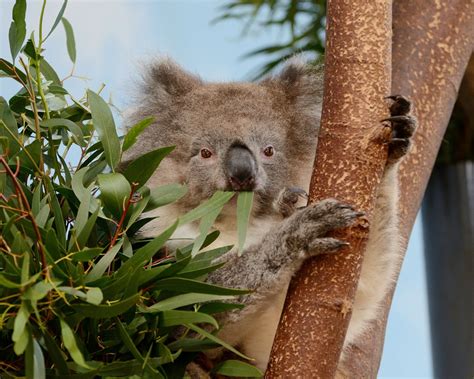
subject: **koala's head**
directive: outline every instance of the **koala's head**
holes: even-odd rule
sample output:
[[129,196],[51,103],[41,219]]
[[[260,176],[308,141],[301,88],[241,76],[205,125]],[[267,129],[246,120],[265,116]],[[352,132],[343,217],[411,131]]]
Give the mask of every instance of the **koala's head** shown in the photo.
[[191,207],[208,198],[217,190],[255,191],[256,212],[264,212],[284,186],[294,186],[303,165],[312,164],[318,129],[322,86],[320,73],[299,61],[290,61],[278,75],[256,83],[205,83],[200,78],[185,71],[170,60],[159,60],[151,65],[144,76],[143,85],[137,107],[130,118],[129,124],[148,116],[154,116],[155,122],[143,132],[135,146],[125,157],[125,161],[161,146],[175,145],[176,149],[163,163],[151,181],[150,186],[171,182],[185,182],[188,187],[188,194],[184,201]]

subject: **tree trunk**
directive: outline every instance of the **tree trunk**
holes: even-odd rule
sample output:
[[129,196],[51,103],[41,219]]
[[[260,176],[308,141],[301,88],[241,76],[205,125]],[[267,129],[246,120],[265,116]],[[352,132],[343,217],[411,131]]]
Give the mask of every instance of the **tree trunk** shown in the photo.
[[290,285],[282,317],[273,347],[272,355],[266,377],[270,378],[287,377],[314,377],[329,378],[334,376],[349,321],[371,217],[377,188],[384,170],[387,152],[385,143],[389,137],[391,131],[381,125],[380,120],[388,116],[387,103],[382,99],[390,94],[391,52],[391,0],[382,0],[369,2],[362,0],[329,0],[328,5],[328,20],[323,111],[317,153],[310,191],[310,203],[332,197],[353,205],[366,213],[366,217],[350,230],[338,236],[351,243],[350,251],[344,254],[320,256],[307,261]]
[[[392,92],[402,94],[414,101],[414,112],[420,123],[414,139],[414,147],[401,165],[399,175],[401,184],[400,213],[400,229],[406,245],[419,208],[434,162],[454,105],[461,80],[474,45],[474,0],[451,0],[447,2],[427,0],[394,1],[393,18],[394,23]],[[361,378],[376,377],[381,358],[387,317],[393,295],[393,291],[387,295],[383,310],[366,335],[352,347],[352,351],[346,364],[352,377]]]

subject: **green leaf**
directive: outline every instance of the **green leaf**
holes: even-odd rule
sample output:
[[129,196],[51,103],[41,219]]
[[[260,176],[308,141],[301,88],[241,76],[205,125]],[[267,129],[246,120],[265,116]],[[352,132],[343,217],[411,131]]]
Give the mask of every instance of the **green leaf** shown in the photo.
[[124,207],[126,202],[130,196],[131,191],[131,187],[128,181],[122,174],[116,173],[111,173],[107,174],[102,174],[98,175],[98,181],[101,193],[100,196],[105,206],[115,217],[120,218],[124,210]]
[[120,241],[106,252],[104,256],[94,266],[84,279],[86,283],[92,282],[100,278],[104,273],[110,265],[121,248],[124,240],[120,240]]
[[67,119],[55,118],[41,121],[40,125],[43,127],[48,128],[55,130],[61,127],[67,128],[73,136],[74,141],[81,146],[85,146],[85,142],[81,128],[75,123]]
[[213,210],[203,216],[200,221],[199,228],[200,233],[195,240],[194,243],[191,254],[193,256],[195,256],[201,248],[208,233],[210,229],[214,223],[217,217],[220,213],[223,207],[213,209]]
[[66,18],[62,17],[62,22],[65,30],[66,36],[67,50],[70,58],[73,63],[75,63],[76,59],[76,52],[75,39],[73,29],[70,23],[69,22]]
[[[27,378],[42,379],[46,379],[46,374],[44,356],[41,348],[39,344],[35,338],[32,338],[30,342],[32,342],[28,346],[27,351],[26,366]],[[29,354],[32,357],[28,357]]]
[[13,65],[13,64],[2,58],[0,58],[0,77],[2,76],[1,73],[2,72],[4,73],[21,84],[27,82],[26,76],[24,72],[23,72],[18,68]]
[[176,309],[184,306],[206,302],[210,301],[225,300],[229,300],[234,298],[231,296],[214,295],[194,293],[186,293],[184,294],[165,299],[149,307],[139,309],[144,313],[152,313],[159,312]]
[[65,346],[75,363],[82,367],[89,369],[92,369],[92,367],[88,365],[85,361],[81,351],[79,350],[74,334],[72,330],[66,322],[60,317],[59,318],[60,322],[62,339]]
[[153,123],[154,119],[153,117],[149,117],[142,120],[130,128],[123,140],[122,149],[124,151],[128,150],[136,141],[139,135],[149,126]]
[[198,312],[186,311],[174,310],[162,311],[159,320],[159,327],[168,327],[180,325],[184,325],[190,323],[207,323],[213,325],[217,330],[218,326],[217,321],[211,316],[207,314]]
[[54,364],[60,375],[65,375],[69,374],[69,370],[63,353],[55,340],[50,334],[47,330],[42,329],[41,332],[42,336],[43,336],[47,351],[48,351],[48,355],[51,359]]
[[54,221],[57,231],[58,240],[63,248],[66,244],[66,235],[65,222],[60,205],[53,187],[49,178],[49,177],[44,176],[43,179],[45,183],[47,190],[49,193],[50,201],[50,205],[53,212],[54,217]]
[[103,299],[103,295],[101,289],[96,287],[95,287],[88,289],[86,296],[86,300],[87,302],[95,305],[99,305],[102,301]]
[[120,160],[121,152],[120,142],[117,133],[111,110],[107,103],[98,95],[89,89],[87,93],[88,102],[90,106],[91,110],[93,123],[103,147],[106,159],[112,170],[114,170]]
[[73,261],[81,262],[88,261],[93,259],[103,251],[103,248],[99,247],[95,248],[87,248],[77,252],[70,256]]
[[150,260],[164,245],[175,231],[177,227],[177,221],[162,233],[144,246],[137,250],[133,256],[126,262],[122,266],[118,271],[116,275],[119,275],[131,268],[136,268],[144,264]]
[[198,219],[210,212],[212,212],[216,209],[220,209],[234,196],[235,192],[230,192],[216,191],[210,199],[201,204],[197,207],[187,213],[183,216],[179,218],[179,226]]
[[20,288],[22,284],[18,284],[11,281],[4,276],[4,274],[0,273],[0,286],[2,286],[8,288]]
[[150,191],[150,198],[146,207],[144,211],[146,212],[157,208],[174,202],[178,200],[184,196],[187,192],[187,188],[185,185],[177,184],[169,184],[153,188]]
[[[49,85],[49,89],[52,93],[52,87],[53,85],[60,86],[62,89],[61,82],[61,81],[58,75],[52,66],[43,58],[41,62],[40,68],[41,72],[45,78],[47,80],[52,82],[53,84]],[[63,92],[65,91],[63,88]]]
[[76,304],[72,305],[72,308],[84,316],[96,319],[115,317],[125,312],[137,303],[140,298],[140,294],[138,293],[134,295],[121,301],[115,302],[111,302],[110,305],[106,304],[95,305],[89,304]]
[[201,328],[195,325],[191,324],[187,324],[186,327],[198,333],[212,341],[213,341],[224,347],[228,350],[241,357],[247,360],[253,360],[241,353],[230,345],[220,339],[212,334]]
[[78,235],[76,239],[76,242],[79,248],[83,248],[86,244],[93,229],[96,223],[97,218],[100,210],[100,208],[98,208],[94,211],[86,222],[82,230]]
[[44,39],[45,40],[48,38],[55,29],[61,20],[66,8],[68,1],[69,0],[64,0],[64,2],[53,24],[51,29],[47,35]]
[[172,291],[176,292],[185,293],[191,292],[208,294],[221,295],[237,295],[246,294],[252,291],[247,290],[232,289],[201,282],[196,280],[181,278],[168,278],[158,281],[154,286],[154,288],[159,289],[163,289]]
[[213,373],[232,377],[246,377],[259,378],[263,376],[263,373],[258,369],[256,367],[244,362],[236,360],[228,360],[218,364],[212,371]]
[[39,140],[35,140],[28,145],[18,153],[17,157],[18,156],[21,162],[21,165],[30,169],[33,171],[39,171],[38,164],[36,164],[40,161],[41,149],[41,143]]
[[28,344],[29,340],[29,329],[27,328],[27,324],[30,313],[28,310],[25,302],[22,302],[14,321],[12,339],[14,343],[14,350],[17,355],[21,355],[25,350]]
[[8,105],[7,101],[2,97],[0,97],[0,136],[3,136],[7,138],[9,142],[9,155],[12,156],[18,152],[21,148],[17,141],[19,138],[18,128],[16,120]]
[[138,187],[143,186],[147,181],[155,172],[160,163],[164,157],[170,153],[175,147],[165,147],[154,150],[143,155],[132,161],[127,167],[124,172],[124,176],[127,178],[130,183],[138,183]]
[[26,9],[26,0],[16,0],[15,4],[13,8],[12,15],[13,20],[10,26],[9,33],[9,37],[10,49],[12,56],[12,60],[14,61],[20,50],[26,35],[26,25],[25,21]]
[[237,200],[237,218],[238,240],[238,247],[239,255],[242,253],[244,246],[246,238],[247,230],[250,218],[251,210],[252,210],[253,198],[254,192],[239,192]]

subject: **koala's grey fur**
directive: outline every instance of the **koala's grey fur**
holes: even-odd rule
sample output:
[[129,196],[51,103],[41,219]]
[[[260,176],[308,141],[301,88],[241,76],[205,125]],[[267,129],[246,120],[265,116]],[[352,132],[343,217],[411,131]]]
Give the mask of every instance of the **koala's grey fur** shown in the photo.
[[[294,187],[308,189],[319,127],[322,96],[322,73],[298,60],[289,61],[280,74],[258,83],[206,83],[198,77],[186,72],[168,58],[151,62],[144,75],[139,97],[127,120],[127,126],[148,116],[155,116],[155,122],[143,132],[136,144],[123,158],[127,161],[159,146],[176,145],[176,149],[163,163],[148,183],[149,187],[178,182],[188,184],[188,194],[179,202],[154,212],[159,218],[145,227],[142,232],[146,236],[155,236],[181,214],[211,196],[214,191],[228,189],[228,182],[224,171],[223,158],[231,145],[237,143],[247,147],[254,155],[258,166],[254,203],[245,250],[241,256],[232,250],[220,259],[228,263],[208,277],[209,281],[227,286],[253,289],[252,293],[239,299],[247,305],[242,311],[229,313],[222,321],[220,337],[255,359],[258,367],[265,369],[290,279],[307,256],[336,251],[343,245],[341,241],[323,236],[330,230],[350,225],[359,214],[350,207],[330,199],[302,209],[295,209],[296,194],[289,189]],[[397,197],[396,164],[390,164],[386,171],[378,198],[375,217],[368,244],[345,347],[361,334],[369,321],[375,318],[379,304],[390,286],[399,255],[396,206]],[[221,231],[220,244],[236,244],[235,203],[226,205],[215,226]],[[195,236],[199,234],[195,224],[181,227],[175,234],[175,238]],[[265,158],[261,151],[268,145],[273,145],[275,153],[271,159]],[[200,157],[200,148],[210,149],[213,154],[208,160]]]

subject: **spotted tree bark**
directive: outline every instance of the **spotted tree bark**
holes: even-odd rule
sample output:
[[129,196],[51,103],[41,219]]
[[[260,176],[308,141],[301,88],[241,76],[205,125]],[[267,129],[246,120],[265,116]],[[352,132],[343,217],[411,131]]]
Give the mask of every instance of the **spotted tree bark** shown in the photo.
[[343,254],[320,256],[307,261],[290,285],[283,314],[273,347],[272,355],[266,375],[267,378],[292,377],[314,377],[329,378],[334,376],[349,321],[364,250],[374,206],[376,191],[383,172],[387,156],[386,143],[391,132],[379,122],[388,116],[388,108],[383,98],[390,94],[391,70],[391,0],[381,0],[368,2],[364,0],[329,0],[323,110],[317,153],[310,191],[310,203],[330,197],[349,203],[366,214],[355,226],[337,236],[350,242],[350,250]]
[[[399,175],[401,185],[400,212],[400,229],[406,247],[432,169],[457,96],[462,77],[474,47],[474,0],[452,0],[448,2],[427,0],[415,0],[409,1],[395,0],[393,11],[393,18],[392,93],[400,93],[413,100],[414,112],[418,119],[419,125],[413,140],[413,148],[401,164]],[[346,363],[350,377],[376,378],[380,363],[387,319],[393,295],[393,290],[387,296],[380,317],[375,321],[364,337],[351,347],[351,353]]]

